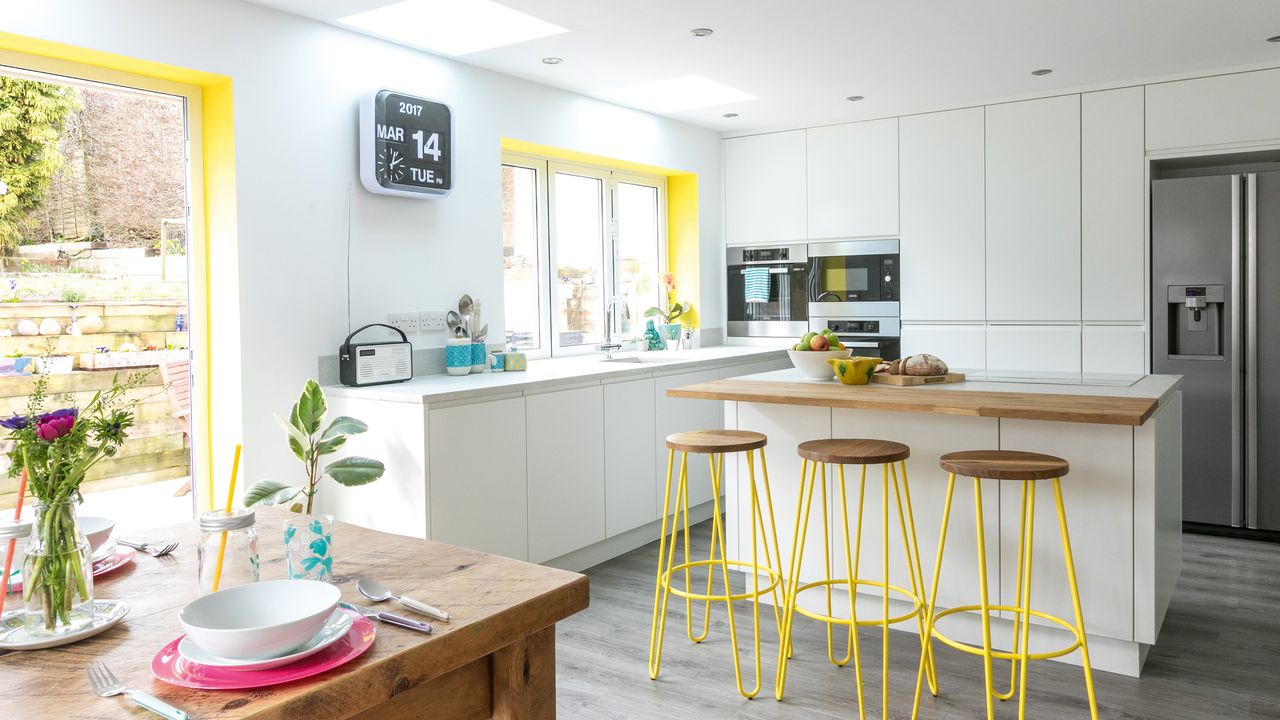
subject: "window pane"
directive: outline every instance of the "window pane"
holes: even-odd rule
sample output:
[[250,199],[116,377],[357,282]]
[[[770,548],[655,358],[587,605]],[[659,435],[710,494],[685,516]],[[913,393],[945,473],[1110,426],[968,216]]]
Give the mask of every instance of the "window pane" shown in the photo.
[[502,169],[503,248],[504,260],[504,304],[506,327],[506,340],[520,349],[535,350],[540,348],[541,333],[539,325],[541,317],[539,282],[542,272],[539,264],[536,171],[532,168],[504,165]]
[[618,227],[616,249],[618,260],[616,293],[626,298],[631,320],[630,327],[623,330],[636,336],[644,330],[643,311],[655,306],[667,309],[661,290],[659,255],[660,249],[658,188],[628,183],[618,183],[616,212]]
[[567,347],[601,342],[604,338],[603,315],[604,260],[603,255],[603,183],[600,179],[562,173],[554,173],[554,242],[556,260],[555,301],[560,320],[558,346]]

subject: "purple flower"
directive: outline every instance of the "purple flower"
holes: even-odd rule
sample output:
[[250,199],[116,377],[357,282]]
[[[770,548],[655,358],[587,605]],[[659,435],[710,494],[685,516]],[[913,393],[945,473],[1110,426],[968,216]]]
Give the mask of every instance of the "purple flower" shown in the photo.
[[8,419],[0,420],[0,426],[12,430],[21,430],[27,427],[28,423],[28,418],[24,416],[20,416],[15,413],[12,417]]
[[62,414],[50,413],[43,416],[38,420],[37,435],[47,442],[51,442],[71,431],[76,421],[75,414],[73,410],[70,414]]

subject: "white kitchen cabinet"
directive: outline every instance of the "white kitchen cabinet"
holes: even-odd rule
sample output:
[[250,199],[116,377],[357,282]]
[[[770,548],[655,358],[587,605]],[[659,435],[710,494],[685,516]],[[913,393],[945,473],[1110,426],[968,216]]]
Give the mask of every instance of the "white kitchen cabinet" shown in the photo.
[[900,121],[901,230],[901,317],[903,321],[986,321],[984,107],[903,117]]
[[[1071,468],[1061,485],[1086,627],[1090,634],[1122,639],[1133,639],[1134,558],[1133,433],[1130,427],[1081,423],[1047,423],[1043,421],[1002,419],[1000,423],[1000,448],[1052,454],[1067,460]],[[1034,608],[1073,622],[1074,613],[1067,580],[1052,486],[1048,481],[1036,481],[1031,603]],[[999,492],[1001,603],[1013,606],[1015,599],[1018,540],[1022,482],[1001,482]]]
[[[656,504],[661,513],[667,477],[668,463],[668,449],[665,443],[667,435],[682,431],[722,429],[724,425],[723,403],[719,401],[669,397],[666,392],[671,388],[721,379],[722,370],[714,369],[655,376],[656,405],[655,410],[655,434],[652,447],[655,453],[656,468],[654,489]],[[710,501],[712,497],[708,456],[690,453],[688,457],[687,473],[689,507]],[[668,511],[674,510],[680,469],[680,454],[676,453],[674,459],[673,480]]]
[[601,541],[606,538],[604,467],[604,410],[603,387],[597,385],[526,395],[529,561],[541,563]]
[[1084,321],[1143,321],[1145,306],[1145,196],[1146,192],[1143,111],[1143,88],[1133,87],[1082,94],[1081,100],[1081,178],[1082,313]]
[[898,118],[811,128],[807,130],[807,225],[809,238],[818,239],[897,235],[899,228],[898,203]]
[[904,324],[901,329],[901,355],[928,353],[942,358],[951,369],[958,371],[981,371],[986,369],[986,324],[960,325],[926,325]]
[[1080,320],[1080,197],[1080,96],[1068,95],[986,107],[986,291],[988,320],[1035,322]]
[[1081,328],[1076,325],[1049,326],[993,325],[987,329],[987,368],[991,374],[1033,377],[1046,374],[1065,376],[1079,375],[1081,371]]
[[525,401],[523,396],[430,409],[428,415],[431,539],[522,560],[528,560]]
[[1272,144],[1280,140],[1280,69],[1270,69],[1146,85],[1146,149],[1152,151],[1231,145]]
[[725,238],[728,246],[772,244],[802,240],[806,237],[806,169],[805,130],[791,131],[724,139]]
[[604,459],[605,535],[611,537],[653,521],[658,517],[658,501],[653,491],[656,472],[656,457],[652,443],[655,424],[655,383],[651,378],[603,384],[604,415],[604,442],[607,449]]
[[1147,334],[1143,325],[1127,326],[1122,325],[1110,326],[1098,326],[1084,325],[1082,337],[1082,369],[1085,374],[1104,373],[1145,374],[1147,350]]

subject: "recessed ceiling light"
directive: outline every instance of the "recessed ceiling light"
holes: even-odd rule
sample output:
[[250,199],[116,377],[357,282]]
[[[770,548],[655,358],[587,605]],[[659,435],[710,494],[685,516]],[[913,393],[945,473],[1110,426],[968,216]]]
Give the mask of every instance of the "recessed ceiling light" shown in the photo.
[[488,0],[405,0],[394,4],[340,18],[338,22],[396,42],[447,55],[457,56],[567,32],[564,28]]
[[671,112],[717,106],[760,99],[751,94],[698,75],[686,75],[662,80],[644,82],[632,85],[600,91],[595,93],[600,97],[623,104],[658,113]]
[[1047,75],[1053,72],[1053,69],[1043,68],[1041,69],[1034,70],[1030,73],[1034,76],[1042,76]]
[[864,100],[864,96],[858,95],[847,96],[845,100],[852,102],[856,102]]
[[692,36],[700,38],[709,36],[713,34],[713,29],[707,28],[695,28],[689,31]]
[[1280,35],[1276,35],[1278,36],[1274,36],[1267,38],[1267,42],[1274,43],[1280,43]]
[[557,65],[562,63],[564,59],[557,57],[546,57],[542,59],[542,63],[549,65]]
[[726,113],[722,115],[725,118],[734,118],[739,117],[739,113]]

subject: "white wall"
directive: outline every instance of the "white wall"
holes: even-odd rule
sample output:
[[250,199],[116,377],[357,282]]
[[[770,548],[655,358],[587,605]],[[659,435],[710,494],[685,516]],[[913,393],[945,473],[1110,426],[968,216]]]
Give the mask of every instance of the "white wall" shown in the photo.
[[[722,318],[720,134],[473,67],[234,0],[211,2],[46,0],[5,5],[4,31],[232,76],[234,87],[245,479],[297,479],[298,470],[270,414],[287,411],[305,379],[316,374],[317,356],[332,355],[347,332],[346,257],[348,202],[351,198],[351,309],[353,326],[384,320],[387,311],[451,307],[463,291],[483,300],[493,337],[503,337],[499,163],[502,136],[698,173],[701,250],[701,315],[710,324]],[[369,195],[359,185],[356,160],[357,101],[383,86],[445,100],[454,111],[454,193],[444,200],[425,201]],[[422,335],[418,345],[442,345],[442,338]]]

